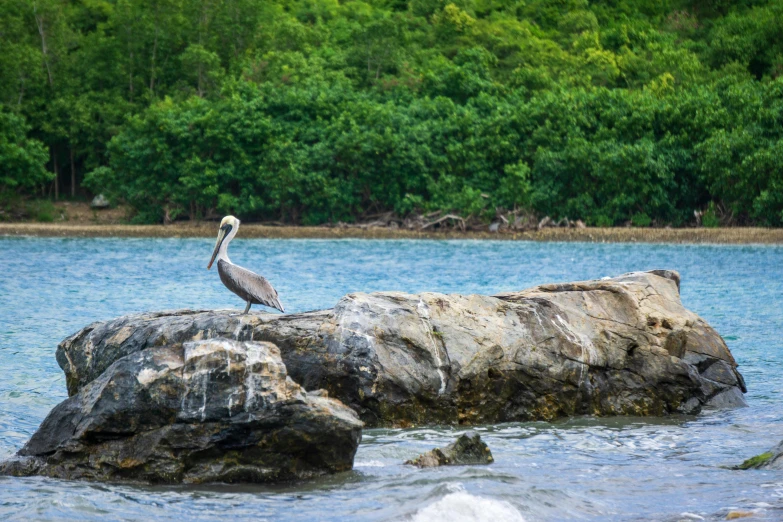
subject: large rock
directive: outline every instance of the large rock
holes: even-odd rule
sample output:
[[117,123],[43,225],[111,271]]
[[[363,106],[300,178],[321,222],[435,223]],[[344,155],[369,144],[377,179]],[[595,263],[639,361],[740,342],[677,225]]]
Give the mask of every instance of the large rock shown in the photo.
[[389,292],[348,294],[331,310],[285,315],[258,313],[242,315],[235,311],[176,311],[128,316],[89,326],[61,343],[56,357],[66,374],[69,393],[74,394],[119,358],[156,346],[218,336],[272,342],[279,346],[290,376],[307,389],[323,389],[355,410],[371,426],[400,426],[430,423],[479,423],[524,420],[547,420],[575,414],[614,415],[663,415],[674,412],[697,413],[703,406],[732,407],[744,405],[744,382],[722,337],[703,320],[683,307],[679,294],[679,274],[662,270],[584,282],[544,285],[529,290],[493,296]]
[[110,207],[110,202],[103,194],[99,194],[95,196],[91,202],[90,207],[96,209],[102,209]]
[[175,344],[166,344],[120,357],[71,397],[54,408],[15,459],[0,465],[1,474],[40,475],[74,479],[179,483],[230,482],[265,482],[301,478],[351,469],[363,426],[352,410],[322,394],[308,394],[288,377],[278,349],[273,344],[216,339]]

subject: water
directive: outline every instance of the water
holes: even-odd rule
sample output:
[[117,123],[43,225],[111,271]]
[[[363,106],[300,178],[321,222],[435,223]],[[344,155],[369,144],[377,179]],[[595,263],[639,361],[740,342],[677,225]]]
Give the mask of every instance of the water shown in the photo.
[[[397,520],[438,521],[675,520],[724,519],[731,509],[746,511],[763,520],[783,520],[783,474],[769,471],[738,472],[722,468],[769,449],[783,438],[783,372],[783,248],[774,246],[707,246],[441,241],[285,240],[236,240],[230,253],[235,261],[265,274],[276,286],[288,310],[301,311],[329,307],[347,292],[385,290],[491,293],[522,289],[541,283],[596,278],[636,270],[671,268],[681,271],[683,304],[707,319],[725,337],[747,381],[749,408],[689,417],[611,419],[582,417],[553,423],[512,423],[477,427],[495,455],[494,465],[421,470],[401,465],[404,460],[451,441],[461,430],[450,426],[400,430],[366,430],[352,472],[308,482],[276,486],[148,487],[83,483],[40,478],[0,478],[0,518],[53,520],[160,519],[195,520],[229,516],[238,520]],[[50,409],[66,397],[64,378],[53,357],[57,342],[88,323],[138,311],[177,308],[242,308],[243,303],[221,286],[216,271],[205,271],[213,240],[157,239],[72,239],[0,238],[0,425],[0,459],[9,457],[24,444]]]

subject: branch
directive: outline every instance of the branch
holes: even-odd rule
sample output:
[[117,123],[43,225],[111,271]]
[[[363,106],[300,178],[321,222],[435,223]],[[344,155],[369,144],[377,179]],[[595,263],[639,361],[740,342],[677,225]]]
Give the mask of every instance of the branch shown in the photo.
[[447,214],[438,219],[430,222],[422,226],[421,229],[423,230],[429,227],[440,223],[448,219],[451,219],[459,222],[461,230],[465,231],[465,221],[462,217],[452,214]]

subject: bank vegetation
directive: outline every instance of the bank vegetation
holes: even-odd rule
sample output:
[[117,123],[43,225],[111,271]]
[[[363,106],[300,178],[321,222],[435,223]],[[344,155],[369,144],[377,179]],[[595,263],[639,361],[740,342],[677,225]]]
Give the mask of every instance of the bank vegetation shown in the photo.
[[549,219],[598,226],[783,226],[783,31],[783,0],[706,1],[702,0],[408,0],[339,1],[335,0],[81,0],[1,0],[0,9],[0,201],[5,218],[20,213],[35,219],[34,199],[89,198],[101,192],[115,204],[129,205],[134,223],[167,223],[236,214],[246,221],[271,221],[292,225],[365,223],[385,214],[400,220],[452,215],[451,226],[467,223],[513,227]]

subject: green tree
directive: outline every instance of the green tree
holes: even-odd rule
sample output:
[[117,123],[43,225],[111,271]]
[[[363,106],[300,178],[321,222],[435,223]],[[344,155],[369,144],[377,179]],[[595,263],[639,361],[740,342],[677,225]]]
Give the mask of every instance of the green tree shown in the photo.
[[45,146],[38,141],[27,137],[29,127],[23,118],[6,110],[0,105],[0,193],[10,190],[17,191],[27,189],[37,189],[42,184],[51,180],[52,176],[45,168],[48,156]]

